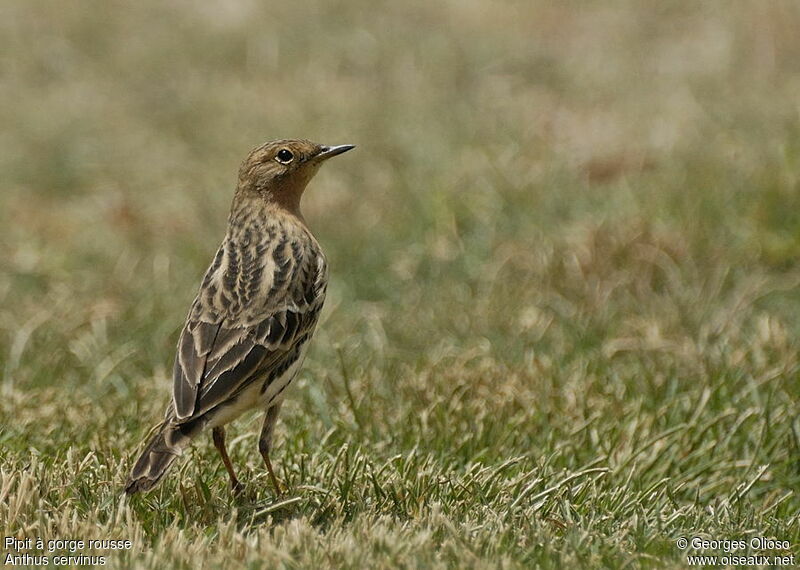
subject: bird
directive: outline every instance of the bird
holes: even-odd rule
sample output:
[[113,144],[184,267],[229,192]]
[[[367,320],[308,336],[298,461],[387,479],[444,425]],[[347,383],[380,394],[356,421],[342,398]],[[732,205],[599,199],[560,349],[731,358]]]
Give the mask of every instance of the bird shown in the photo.
[[305,188],[324,162],[354,148],[352,144],[329,146],[301,139],[283,139],[264,143],[253,149],[241,164],[225,236],[204,276],[179,337],[172,376],[172,397],[161,423],[154,427],[126,482],[125,493],[129,495],[150,490],[160,482],[169,468],[196,437],[210,428],[213,442],[228,474],[232,490],[237,493],[244,489],[235,473],[225,445],[225,426],[248,410],[261,409],[265,411],[258,447],[276,495],[283,493],[270,460],[273,433],[285,393],[301,367],[325,299],[329,270],[322,248],[309,229],[299,207]]

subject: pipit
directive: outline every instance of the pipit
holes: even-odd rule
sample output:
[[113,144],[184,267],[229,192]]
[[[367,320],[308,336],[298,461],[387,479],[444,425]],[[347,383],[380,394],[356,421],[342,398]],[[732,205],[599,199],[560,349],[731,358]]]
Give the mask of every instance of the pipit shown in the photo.
[[225,237],[203,279],[180,336],[174,365],[172,399],[160,424],[135,463],[125,489],[128,495],[153,488],[191,440],[210,427],[214,444],[220,455],[235,492],[241,489],[225,446],[225,425],[249,409],[260,408],[266,412],[258,445],[275,492],[282,493],[270,460],[273,431],[286,390],[299,371],[323,305],[327,282],[327,264],[320,246],[308,228],[300,211],[300,200],[307,185],[324,161],[354,148],[353,145],[326,146],[304,140],[270,141],[254,149],[241,165]]

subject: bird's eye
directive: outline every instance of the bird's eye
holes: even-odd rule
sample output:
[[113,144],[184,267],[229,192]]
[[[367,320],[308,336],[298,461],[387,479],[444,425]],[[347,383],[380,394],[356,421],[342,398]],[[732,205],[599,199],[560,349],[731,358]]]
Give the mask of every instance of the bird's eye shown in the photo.
[[294,158],[294,154],[289,150],[284,148],[284,149],[279,150],[276,156],[277,161],[283,164],[287,164],[291,162]]

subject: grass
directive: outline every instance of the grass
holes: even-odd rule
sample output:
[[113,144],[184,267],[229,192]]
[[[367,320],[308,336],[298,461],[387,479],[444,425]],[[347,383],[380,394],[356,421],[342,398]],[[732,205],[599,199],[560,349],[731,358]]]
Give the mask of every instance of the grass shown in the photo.
[[[0,527],[4,536],[49,540],[129,539],[129,550],[79,549],[71,555],[103,555],[111,567],[377,567],[436,568],[685,567],[688,553],[675,546],[679,537],[733,540],[767,537],[791,543],[766,555],[800,555],[800,446],[798,350],[800,346],[800,115],[796,97],[800,70],[799,9],[789,1],[740,4],[666,1],[649,8],[631,0],[554,6],[544,2],[370,3],[365,1],[263,5],[245,1],[204,4],[87,2],[75,7],[39,0],[8,2],[0,9],[0,122],[0,251]],[[238,163],[252,146],[285,135],[360,147],[323,168],[304,199],[306,216],[329,256],[332,278],[326,310],[302,374],[283,408],[273,460],[289,492],[274,498],[257,451],[258,415],[245,417],[229,429],[231,455],[248,489],[235,499],[209,438],[199,440],[156,491],[128,501],[120,493],[138,444],[164,411],[177,335],[202,274],[221,238]],[[733,554],[759,554],[749,545]]]

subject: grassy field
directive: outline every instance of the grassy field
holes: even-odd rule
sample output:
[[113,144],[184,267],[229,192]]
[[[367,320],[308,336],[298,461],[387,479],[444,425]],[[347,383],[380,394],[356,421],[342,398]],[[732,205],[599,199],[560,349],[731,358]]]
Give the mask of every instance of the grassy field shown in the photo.
[[[800,365],[800,9],[796,2],[620,2],[457,1],[261,3],[245,0],[192,3],[12,0],[0,6],[0,449],[0,538],[83,539],[128,539],[132,548],[119,551],[74,546],[72,555],[102,556],[112,568],[208,567],[367,568],[684,568],[688,554],[725,554],[726,547],[680,550],[678,538],[746,541],[733,555],[800,556]],[[157,490],[130,500],[120,494],[139,444],[166,406],[176,337],[200,280],[224,232],[237,166],[253,145],[282,136],[359,145],[357,150],[326,165],[307,192],[303,211],[330,258],[331,276],[327,306],[303,372],[284,405],[272,459],[289,492],[276,499],[256,449],[261,416],[246,416],[229,429],[229,449],[247,489],[235,499],[209,437],[200,439]],[[788,548],[752,547],[758,536],[788,542]],[[3,545],[2,558],[42,552]],[[71,553],[63,543],[46,555]]]

